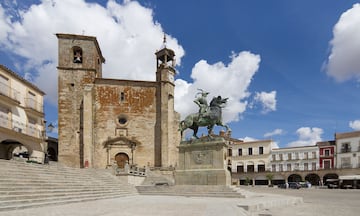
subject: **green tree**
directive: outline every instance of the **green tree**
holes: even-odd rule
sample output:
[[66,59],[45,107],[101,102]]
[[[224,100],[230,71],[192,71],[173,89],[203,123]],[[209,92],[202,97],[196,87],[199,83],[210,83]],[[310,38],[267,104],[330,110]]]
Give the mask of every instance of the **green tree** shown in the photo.
[[268,181],[268,185],[271,186],[273,186],[272,182],[274,175],[273,173],[270,173],[266,174],[266,177]]

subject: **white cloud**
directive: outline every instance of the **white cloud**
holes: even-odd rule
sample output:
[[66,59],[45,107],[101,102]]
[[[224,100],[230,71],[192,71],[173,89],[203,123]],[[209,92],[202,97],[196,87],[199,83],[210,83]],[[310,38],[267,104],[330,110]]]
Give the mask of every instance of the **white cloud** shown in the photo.
[[349,123],[349,127],[353,129],[354,130],[360,130],[360,120],[353,120],[355,121],[350,121]]
[[246,99],[249,95],[248,88],[254,75],[259,68],[260,56],[245,51],[237,54],[233,53],[231,57],[231,62],[227,65],[221,62],[210,65],[204,59],[197,62],[193,68],[191,76],[195,82],[191,83],[187,83],[186,81],[179,79],[176,80],[175,97],[175,109],[180,112],[183,118],[188,114],[198,111],[198,106],[193,102],[199,88],[211,93],[208,96],[208,100],[215,96],[222,95],[220,96],[229,98],[227,106],[223,109],[223,122],[238,121],[239,119],[239,115],[246,110],[247,103]]
[[[152,9],[144,7],[135,1],[126,1],[119,3],[113,0],[109,0],[106,7],[93,3],[87,3],[83,0],[43,0],[39,4],[15,11],[17,19],[5,12],[4,7],[0,6],[0,45],[10,53],[21,57],[27,61],[19,69],[25,73],[30,73],[36,85],[46,92],[46,100],[55,105],[57,104],[57,74],[56,70],[57,62],[57,39],[55,33],[83,34],[92,36],[96,36],[106,61],[103,67],[103,75],[107,78],[146,80],[155,81],[155,75],[154,52],[162,46],[163,30],[160,23],[154,20]],[[209,65],[206,60],[201,60],[194,65],[191,75],[193,82],[188,82],[179,78],[175,82],[175,108],[183,117],[192,112],[197,112],[198,107],[192,102],[199,88],[203,89],[211,93],[208,97],[209,101],[213,96],[219,95],[229,98],[227,106],[223,109],[223,123],[239,120],[241,114],[245,111],[248,103],[247,99],[250,95],[248,88],[254,75],[258,70],[261,56],[245,51],[231,54],[231,62],[227,65],[221,62]],[[185,51],[174,36],[167,35],[167,46],[175,51],[177,65],[181,64],[181,58],[185,55]],[[270,98],[265,107],[274,111],[274,99],[275,93],[269,93]],[[261,101],[266,102],[264,97]]]
[[260,103],[263,109],[262,108],[262,113],[265,114],[272,111],[276,111],[276,91],[272,91],[268,93],[266,92],[256,92],[254,98],[254,103]]
[[279,147],[278,143],[275,141],[274,140],[271,144],[271,149],[278,149]]
[[[258,141],[258,139],[251,137],[245,136],[247,137],[241,138],[238,139],[241,140],[244,142],[249,142]],[[276,141],[272,141],[271,144],[271,149],[275,149],[279,148],[279,146],[277,142]]]
[[270,132],[264,134],[264,137],[271,137],[276,135],[280,135],[283,134],[283,130],[281,129],[275,129],[274,131]]
[[295,132],[298,134],[299,138],[297,141],[290,142],[287,146],[288,147],[307,146],[311,146],[316,144],[316,142],[322,141],[321,135],[323,134],[323,129],[314,127],[313,128],[307,127],[301,127]]
[[251,137],[247,137],[247,136],[243,138],[238,139],[241,140],[245,141],[243,142],[248,142],[257,141],[258,139]]
[[333,38],[330,42],[331,48],[331,53],[328,59],[327,66],[327,74],[332,77],[339,82],[348,80],[352,78],[357,78],[360,82],[360,63],[359,59],[360,53],[360,4],[358,3],[353,5],[353,7],[342,14],[340,18],[334,27],[333,32]]
[[[26,59],[26,63],[20,69],[26,73],[31,70],[36,85],[48,94],[46,99],[57,105],[57,89],[53,89],[57,81],[56,67],[57,63],[57,39],[55,33],[84,34],[98,37],[97,38],[107,63],[103,65],[103,75],[107,78],[135,79],[140,80],[155,80],[154,52],[162,46],[163,30],[160,24],[154,21],[151,9],[142,6],[136,1],[127,1],[121,4],[109,0],[106,7],[91,3],[87,3],[83,0],[56,0],[48,1],[44,0],[38,5],[32,5],[27,9],[18,9],[19,19],[14,19],[13,11],[4,12],[4,8],[0,5],[0,47],[4,48],[11,53]],[[184,55],[184,51],[175,38],[167,35],[167,45],[176,52],[178,66],[181,62],[181,59]],[[11,8],[5,8],[12,11],[16,4]]]

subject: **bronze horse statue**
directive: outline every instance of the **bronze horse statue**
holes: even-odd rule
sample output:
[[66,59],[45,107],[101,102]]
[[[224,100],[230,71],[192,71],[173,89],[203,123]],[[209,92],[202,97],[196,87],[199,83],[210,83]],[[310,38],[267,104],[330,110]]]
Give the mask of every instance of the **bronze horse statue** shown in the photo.
[[193,130],[193,138],[199,139],[198,138],[197,134],[199,127],[207,127],[208,132],[208,136],[212,137],[211,136],[212,132],[215,125],[221,126],[226,128],[226,131],[231,131],[229,127],[225,124],[222,123],[222,108],[226,105],[228,98],[223,98],[220,96],[216,97],[215,97],[211,100],[210,104],[205,113],[194,113],[187,116],[184,120],[180,122],[179,127],[180,132],[181,130],[181,137],[183,137],[183,131],[189,128]]

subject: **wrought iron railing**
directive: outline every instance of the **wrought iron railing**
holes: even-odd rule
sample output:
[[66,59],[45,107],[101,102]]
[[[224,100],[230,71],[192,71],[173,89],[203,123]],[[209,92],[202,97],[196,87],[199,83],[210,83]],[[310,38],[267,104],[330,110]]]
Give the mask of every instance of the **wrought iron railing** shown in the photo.
[[25,107],[30,108],[39,112],[43,112],[43,104],[37,102],[35,99],[31,98],[25,98]]
[[40,130],[34,125],[30,124],[26,124],[22,122],[14,120],[12,120],[6,115],[0,113],[0,127],[2,127],[10,129],[16,131],[16,132],[25,134],[34,137],[39,138],[43,137],[42,136],[41,130]]
[[121,168],[116,165],[113,166],[113,168],[115,172],[116,175],[125,175],[142,176],[146,176],[146,168],[136,167],[138,166],[126,164],[124,167],[125,168]]

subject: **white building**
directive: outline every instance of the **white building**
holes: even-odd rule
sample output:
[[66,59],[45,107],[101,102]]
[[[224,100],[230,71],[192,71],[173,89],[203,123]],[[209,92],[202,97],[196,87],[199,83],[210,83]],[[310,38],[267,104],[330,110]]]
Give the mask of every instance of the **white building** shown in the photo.
[[286,172],[294,171],[298,171],[319,170],[319,150],[318,146],[305,146],[301,147],[297,147],[285,148],[273,149],[271,153],[271,172],[281,172],[288,171]]
[[11,159],[16,154],[23,153],[30,154],[33,160],[42,161],[47,148],[45,140],[44,125],[43,96],[46,94],[37,87],[24,79],[14,72],[2,65],[0,65],[0,159]]
[[269,163],[270,161],[270,155],[272,140],[258,140],[260,141],[242,142],[244,141],[235,142],[228,147],[231,149],[231,169],[232,173],[247,173],[260,172],[264,172],[270,169]]
[[360,131],[353,131],[355,132],[340,133],[336,133],[335,135],[336,147],[336,161],[337,167],[338,169],[349,168],[360,168]]

